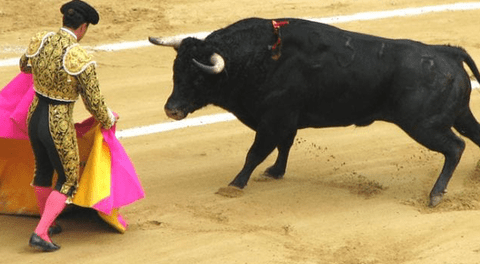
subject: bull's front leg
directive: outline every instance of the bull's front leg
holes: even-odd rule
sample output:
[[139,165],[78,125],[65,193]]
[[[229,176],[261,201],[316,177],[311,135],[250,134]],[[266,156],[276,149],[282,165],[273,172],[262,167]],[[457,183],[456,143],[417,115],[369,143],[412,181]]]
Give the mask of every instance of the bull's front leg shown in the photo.
[[289,111],[284,110],[272,109],[269,113],[264,115],[262,120],[257,128],[257,131],[254,142],[247,155],[244,166],[240,172],[229,185],[242,189],[246,186],[249,179],[252,173],[257,166],[266,159],[278,145],[279,151],[279,155],[274,165],[267,170],[267,173],[270,173],[273,178],[281,178],[285,172],[289,151],[293,143],[297,130],[298,113],[290,108]]
[[275,148],[277,144],[275,137],[270,136],[269,133],[265,133],[261,131],[257,131],[257,133],[254,142],[247,155],[244,166],[237,176],[235,178],[229,185],[242,189],[246,186],[249,179],[252,173],[257,166],[266,159],[266,158]]

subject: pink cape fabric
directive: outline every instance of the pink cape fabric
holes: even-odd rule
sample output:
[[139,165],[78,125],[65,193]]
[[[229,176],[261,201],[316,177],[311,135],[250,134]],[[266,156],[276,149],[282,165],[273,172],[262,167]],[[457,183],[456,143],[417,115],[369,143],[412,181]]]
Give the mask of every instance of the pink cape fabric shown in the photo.
[[[113,209],[122,207],[132,203],[144,197],[144,191],[139,181],[133,165],[123,147],[116,137],[115,132],[116,126],[114,126],[107,130],[101,128],[103,137],[109,148],[111,157],[111,183],[110,196],[104,199],[93,206],[93,208],[108,215],[110,215]],[[91,117],[75,125],[77,136],[81,137],[91,129],[96,123],[95,118]]]
[[[110,176],[110,195],[91,207],[104,214],[100,215],[105,221],[105,217],[113,217],[126,229],[126,223],[118,212],[118,209],[145,197],[144,192],[134,167],[123,147],[116,137],[115,134],[116,125],[109,129],[101,129],[101,132],[110,152],[111,172],[106,177]],[[30,104],[34,97],[33,78],[31,74],[20,73],[6,86],[0,92],[0,138],[20,140],[28,140],[28,136],[26,120]],[[86,133],[92,129],[98,124],[92,116],[82,122],[74,125],[77,131],[77,137],[81,137]]]
[[28,140],[27,126],[26,121],[29,107],[34,97],[33,82],[33,77],[29,74],[21,73],[1,90],[0,95],[0,137],[4,138]]

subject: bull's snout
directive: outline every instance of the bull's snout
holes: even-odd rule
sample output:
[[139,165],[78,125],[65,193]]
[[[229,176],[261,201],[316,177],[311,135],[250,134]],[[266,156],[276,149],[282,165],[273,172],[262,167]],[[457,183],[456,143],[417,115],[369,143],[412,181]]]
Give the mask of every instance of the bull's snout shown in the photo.
[[180,110],[178,107],[174,107],[172,104],[168,103],[167,103],[164,108],[165,112],[168,117],[173,119],[178,120],[184,119],[187,115],[185,111]]

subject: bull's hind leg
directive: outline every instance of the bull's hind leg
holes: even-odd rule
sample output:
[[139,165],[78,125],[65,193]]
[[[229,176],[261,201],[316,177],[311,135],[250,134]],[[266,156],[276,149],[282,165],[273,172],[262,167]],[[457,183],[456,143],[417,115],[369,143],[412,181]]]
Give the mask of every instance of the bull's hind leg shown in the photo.
[[442,170],[433,188],[430,193],[430,206],[433,207],[439,204],[442,199],[449,181],[461,158],[465,145],[464,141],[456,135],[450,128],[444,129],[422,128],[417,128],[413,131],[405,130],[408,134],[418,142],[433,151],[439,152],[443,154],[445,158],[445,162]]
[[285,173],[290,149],[292,145],[296,135],[296,131],[286,137],[277,147],[278,151],[278,155],[275,163],[265,171],[264,176],[270,177],[275,179],[279,179],[283,177]]
[[458,116],[456,120],[455,119],[454,127],[459,133],[473,141],[476,145],[480,147],[480,125],[475,118],[471,112],[469,108],[462,114],[462,115]]

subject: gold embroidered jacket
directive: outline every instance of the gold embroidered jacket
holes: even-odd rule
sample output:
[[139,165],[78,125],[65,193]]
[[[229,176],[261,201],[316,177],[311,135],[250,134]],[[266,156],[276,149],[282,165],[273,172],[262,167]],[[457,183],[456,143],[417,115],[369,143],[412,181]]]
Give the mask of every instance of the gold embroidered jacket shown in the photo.
[[36,92],[50,99],[67,102],[75,102],[78,98],[80,93],[87,110],[101,123],[103,127],[108,129],[114,124],[115,118],[112,113],[107,107],[101,94],[99,88],[99,84],[95,69],[96,63],[92,60],[92,56],[87,53],[77,42],[76,36],[68,30],[62,28],[57,33],[45,31],[37,33],[31,40],[26,52],[20,59],[20,68],[22,72],[28,73],[32,73],[34,77],[34,87]]

